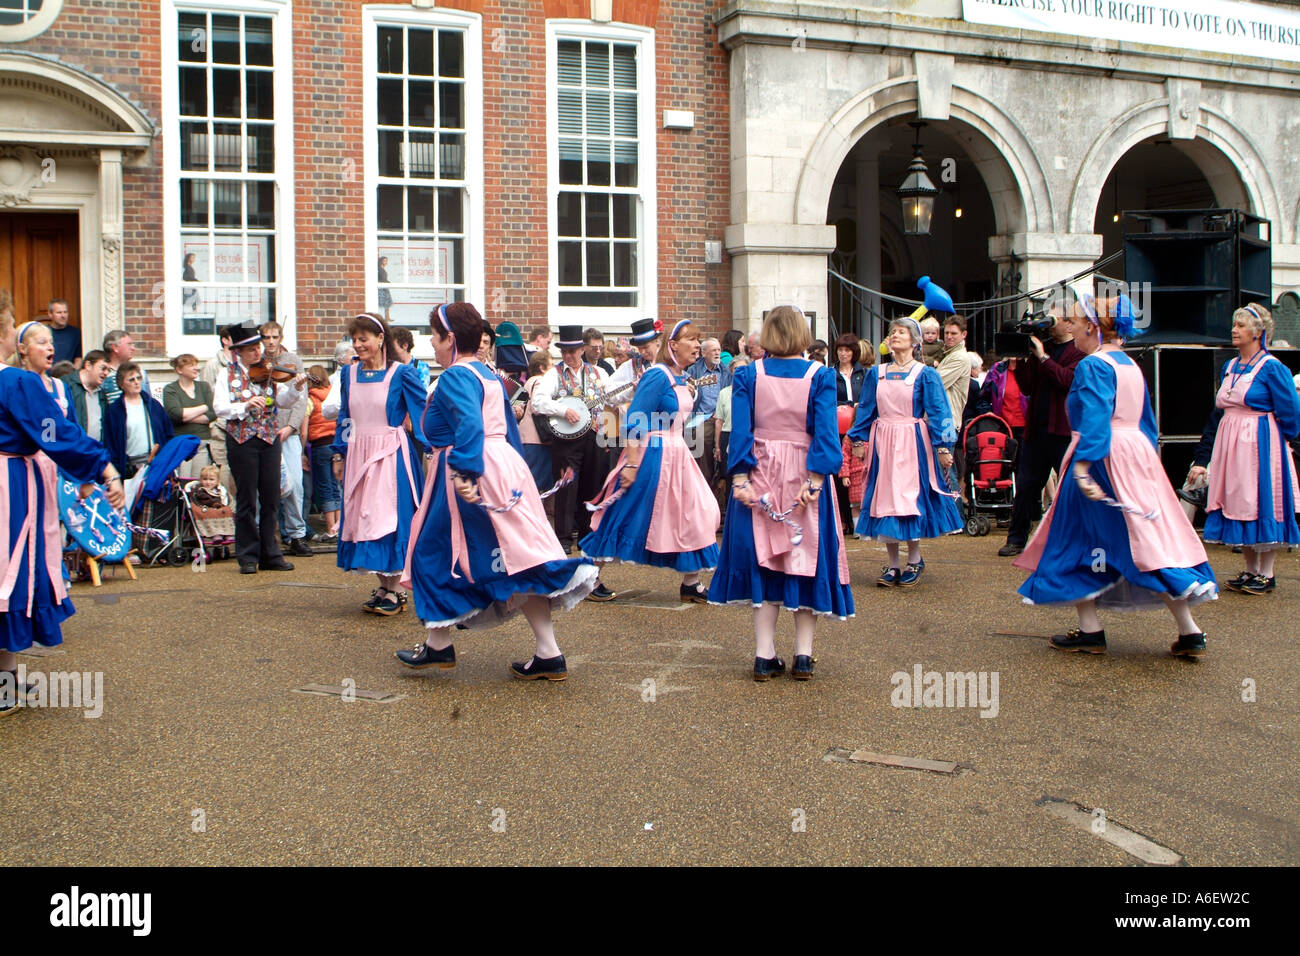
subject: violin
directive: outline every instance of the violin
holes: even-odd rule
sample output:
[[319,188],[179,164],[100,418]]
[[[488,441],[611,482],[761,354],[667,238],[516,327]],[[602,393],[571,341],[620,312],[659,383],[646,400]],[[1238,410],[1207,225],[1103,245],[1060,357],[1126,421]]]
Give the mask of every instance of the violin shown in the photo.
[[262,385],[270,381],[278,384],[290,381],[297,377],[298,372],[290,367],[275,365],[268,358],[248,368],[248,377],[255,384]]

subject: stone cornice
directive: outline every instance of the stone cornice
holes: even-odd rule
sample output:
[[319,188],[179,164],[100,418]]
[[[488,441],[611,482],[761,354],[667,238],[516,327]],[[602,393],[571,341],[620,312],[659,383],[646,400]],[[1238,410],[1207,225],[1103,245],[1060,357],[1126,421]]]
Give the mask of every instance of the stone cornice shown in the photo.
[[1159,82],[1174,76],[1227,86],[1252,86],[1291,92],[1300,89],[1300,63],[998,27],[969,23],[963,20],[783,0],[730,0],[714,14],[720,44],[729,50],[747,44],[792,46],[796,41],[808,49],[838,49],[909,55],[915,51],[949,54],[960,60],[989,60],[1009,68],[1112,75]]

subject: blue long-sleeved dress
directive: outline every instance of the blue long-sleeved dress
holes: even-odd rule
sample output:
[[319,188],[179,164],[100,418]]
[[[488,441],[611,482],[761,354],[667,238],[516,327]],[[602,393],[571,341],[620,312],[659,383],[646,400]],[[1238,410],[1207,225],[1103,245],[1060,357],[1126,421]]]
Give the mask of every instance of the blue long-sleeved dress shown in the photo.
[[[109,461],[109,453],[62,413],[37,374],[0,365],[0,453],[16,457],[0,459],[0,467],[5,469],[8,486],[8,499],[3,506],[7,511],[6,556],[13,551],[30,508],[35,511],[37,533],[34,565],[29,563],[27,547],[17,549],[18,568],[6,610],[0,611],[0,650],[22,651],[36,642],[50,647],[62,642],[60,624],[76,611],[70,599],[58,602],[47,569],[45,536],[42,531],[46,514],[44,481],[39,471],[35,472],[36,494],[33,500],[28,493],[28,468],[33,466],[23,458],[43,450],[70,479],[81,483],[98,481]],[[27,594],[35,573],[31,617],[27,617]]]
[[[1079,362],[1067,400],[1067,413],[1078,442],[1062,464],[1062,477],[1051,510],[1034,537],[1047,533],[1036,568],[1018,590],[1029,604],[1072,604],[1095,597],[1099,606],[1120,610],[1139,610],[1162,605],[1162,594],[1199,603],[1218,595],[1213,573],[1207,561],[1190,567],[1167,567],[1142,572],[1134,562],[1129,529],[1124,510],[1087,499],[1072,476],[1073,461],[1091,462],[1091,475],[1109,498],[1118,499],[1109,472],[1117,387],[1115,370],[1094,354]],[[1154,454],[1158,456],[1158,428],[1146,389],[1138,427]],[[1170,492],[1169,514],[1135,520],[1187,521]],[[1132,359],[1120,351],[1109,353],[1119,365],[1133,365]],[[1032,539],[1026,553],[1015,562],[1018,566],[1035,551],[1036,540]],[[1154,507],[1154,500],[1131,503],[1136,507]]]
[[[1235,546],[1291,546],[1300,544],[1300,531],[1295,518],[1296,506],[1287,459],[1291,453],[1286,441],[1300,434],[1300,398],[1289,369],[1280,361],[1267,361],[1261,365],[1243,399],[1246,406],[1256,411],[1272,413],[1283,442],[1275,443],[1266,419],[1260,419],[1254,434],[1258,465],[1258,483],[1255,500],[1259,504],[1258,517],[1252,522],[1225,517],[1220,508],[1207,511],[1203,535],[1206,542]],[[1236,356],[1224,364],[1219,381],[1229,374],[1239,374],[1247,370],[1244,364]],[[1209,436],[1215,435],[1224,411],[1216,407],[1206,431]],[[1272,464],[1280,458],[1281,484],[1274,488]],[[1280,496],[1282,521],[1275,520],[1273,504]]]
[[[551,597],[552,606],[572,607],[588,593],[598,574],[594,565],[588,558],[571,558],[543,563],[512,575],[507,572],[500,557],[500,545],[489,513],[477,504],[468,503],[452,492],[466,539],[472,581],[453,568],[452,529],[445,469],[440,460],[426,479],[432,486],[410,564],[413,600],[418,616],[429,626],[449,626],[464,622],[468,628],[492,627],[519,611],[518,594],[533,594]],[[467,369],[453,366],[441,374],[422,420],[423,432],[434,449],[445,449],[450,469],[476,478],[483,474],[485,434],[482,413],[484,397],[483,384]],[[522,444],[504,385],[499,382],[508,444],[520,455],[521,475],[532,484],[522,457]],[[480,374],[495,381],[495,377],[484,364],[474,362]]]
[[[645,445],[636,480],[602,517],[597,527],[579,542],[583,552],[596,559],[621,561],[668,568],[684,573],[713,569],[718,561],[718,546],[712,539],[702,548],[672,553],[653,552],[647,548],[647,539],[664,465],[663,439],[658,436],[646,437],[649,432],[675,426],[679,431],[691,412],[690,408],[680,409],[673,382],[659,365],[640,378],[627,414],[627,437]],[[678,458],[678,465],[692,470],[685,478],[700,476],[694,460],[683,455]],[[716,522],[716,508],[710,504],[711,521]],[[699,490],[702,495],[712,495],[706,487]],[[717,530],[708,528],[708,538],[712,538]],[[684,375],[677,379],[684,384]],[[701,475],[698,483],[705,485]]]
[[[818,504],[818,552],[815,576],[788,575],[759,565],[754,541],[753,520],[767,520],[733,498],[729,499],[717,569],[709,585],[710,604],[779,604],[790,610],[807,610],[844,619],[855,614],[851,587],[839,581],[840,529],[834,490],[829,484],[833,477],[827,477]],[[836,475],[843,462],[836,413],[836,373],[827,366],[813,374],[804,426],[810,438],[805,468],[809,474]],[[752,364],[737,369],[732,380],[732,428],[728,454],[727,474],[752,473],[757,467],[754,440],[756,372]],[[765,374],[776,379],[800,380],[806,375],[810,362],[800,358],[764,358]]]
[[[398,499],[390,505],[397,509],[397,529],[377,540],[349,541],[340,536],[337,552],[337,565],[344,570],[368,570],[383,573],[395,573],[403,569],[411,524],[421,492],[422,460],[427,444],[421,426],[426,394],[417,369],[409,365],[397,364],[385,400],[385,419],[390,427],[401,428],[408,415],[412,423],[412,433],[403,432],[403,439],[410,457],[411,475],[399,453],[396,470]],[[340,374],[340,406],[332,453],[347,455],[352,430],[346,426],[350,419],[349,402],[350,376],[346,367]],[[359,370],[359,384],[371,384],[382,381],[389,369]],[[340,505],[340,528],[344,521],[346,504],[344,500]]]
[[[936,453],[941,448],[951,449],[957,438],[956,426],[941,378],[935,369],[924,366],[913,384],[912,416],[925,419],[914,426],[918,484],[917,515],[873,517],[871,513],[873,499],[882,464],[878,447],[872,445],[861,511],[856,528],[858,536],[903,542],[942,536],[962,528],[962,520],[954,499],[935,491],[934,485],[946,489],[947,484],[933,455],[927,455],[921,429],[927,429],[930,444]],[[880,374],[873,369],[865,376],[854,424],[846,436],[853,442],[869,440],[872,426],[878,418],[877,395]]]

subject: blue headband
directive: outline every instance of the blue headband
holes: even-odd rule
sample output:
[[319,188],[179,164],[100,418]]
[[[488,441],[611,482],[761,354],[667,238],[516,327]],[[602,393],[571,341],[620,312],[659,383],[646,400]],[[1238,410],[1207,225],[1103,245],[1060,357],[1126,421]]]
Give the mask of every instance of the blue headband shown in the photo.
[[446,307],[445,305],[439,305],[436,310],[435,313],[444,329],[449,333],[453,331],[451,327],[445,311]]
[[367,319],[372,322],[382,334],[384,330],[383,325],[373,316],[367,313],[360,313],[355,316],[355,319]]
[[31,327],[43,325],[41,322],[33,320],[23,324],[19,329],[17,333],[16,342],[21,343],[26,333]]
[[676,323],[669,337],[671,340],[675,340],[679,331],[685,326],[691,324],[691,320],[687,319],[682,319]]

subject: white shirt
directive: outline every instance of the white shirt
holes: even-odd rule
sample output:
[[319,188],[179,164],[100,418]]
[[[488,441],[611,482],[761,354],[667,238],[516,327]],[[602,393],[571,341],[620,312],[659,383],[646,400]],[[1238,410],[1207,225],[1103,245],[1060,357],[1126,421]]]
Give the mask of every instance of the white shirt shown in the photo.
[[85,389],[86,418],[86,433],[96,441],[102,441],[102,421],[101,408],[99,399],[100,389],[97,388],[93,390]]
[[[561,385],[560,366],[556,364],[542,376],[538,384],[534,387],[532,403],[534,412],[543,416],[563,415],[564,409],[556,400],[556,394]],[[587,366],[587,383],[593,386],[597,392],[604,392],[608,387],[609,378],[603,370],[595,366]],[[580,368],[575,374],[581,379],[582,372]]]
[[[232,397],[230,391],[229,374],[220,374],[215,382],[213,407],[218,417],[223,420],[242,419],[248,415],[247,398],[240,396]],[[303,393],[290,382],[277,385],[276,400],[278,407],[290,407],[299,401]],[[238,365],[239,374],[246,379],[247,367],[240,361]]]
[[128,458],[135,458],[147,455],[150,451],[149,430],[149,422],[144,401],[142,397],[139,402],[133,404],[128,401],[124,401],[126,413],[126,435],[125,452]]

